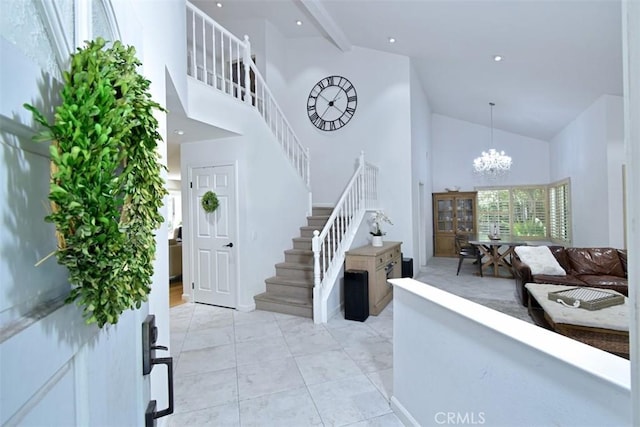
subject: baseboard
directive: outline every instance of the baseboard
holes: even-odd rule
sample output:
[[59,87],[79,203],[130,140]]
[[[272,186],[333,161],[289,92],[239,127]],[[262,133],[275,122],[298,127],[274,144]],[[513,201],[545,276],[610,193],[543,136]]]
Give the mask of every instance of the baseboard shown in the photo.
[[238,311],[243,312],[250,312],[255,310],[256,308],[255,301],[254,303],[245,305],[241,304],[239,304],[236,308]]
[[334,208],[335,206],[335,204],[329,203],[313,203],[313,207],[326,208]]
[[182,301],[186,302],[190,302],[191,300],[191,296],[192,295],[183,293],[181,297],[182,299]]
[[420,425],[399,401],[397,400],[395,396],[391,396],[390,403],[391,408],[395,414],[405,426],[411,426],[420,427]]

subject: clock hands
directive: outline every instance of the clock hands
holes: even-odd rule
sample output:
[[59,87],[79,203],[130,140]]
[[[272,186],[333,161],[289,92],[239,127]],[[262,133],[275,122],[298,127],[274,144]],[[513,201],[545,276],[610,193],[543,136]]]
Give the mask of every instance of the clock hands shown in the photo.
[[322,95],[322,93],[320,93],[317,95],[329,103],[333,102],[331,101]]
[[332,105],[330,102],[329,104],[325,110],[320,116],[320,117],[324,117],[329,108],[333,106]]
[[324,96],[320,93],[317,95],[321,98],[326,101],[328,102],[327,107],[324,111],[320,116],[320,117],[324,117],[324,116],[331,107],[335,108],[337,110],[342,114],[345,112],[339,108],[335,105],[335,102],[340,99],[342,93],[343,92],[339,90],[336,94],[332,100],[330,100]]
[[344,113],[344,110],[342,110],[334,105],[331,105],[342,114]]

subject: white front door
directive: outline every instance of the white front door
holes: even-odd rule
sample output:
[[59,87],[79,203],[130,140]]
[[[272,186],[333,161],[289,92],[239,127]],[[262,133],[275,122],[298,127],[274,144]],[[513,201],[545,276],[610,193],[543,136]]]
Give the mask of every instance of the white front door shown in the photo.
[[[237,285],[236,280],[236,229],[237,219],[235,191],[236,179],[234,165],[221,165],[217,166],[193,168],[191,180],[192,244],[194,301],[198,302],[236,308]],[[205,212],[201,205],[202,198],[209,190],[216,194],[219,204],[215,212],[209,213]]]

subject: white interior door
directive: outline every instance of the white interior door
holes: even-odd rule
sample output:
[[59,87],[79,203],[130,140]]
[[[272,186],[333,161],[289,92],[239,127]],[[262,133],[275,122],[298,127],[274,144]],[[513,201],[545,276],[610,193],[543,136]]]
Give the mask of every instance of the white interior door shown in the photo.
[[[193,243],[192,254],[194,301],[198,302],[235,308],[237,299],[236,266],[236,230],[237,218],[235,194],[236,181],[234,165],[222,165],[218,166],[192,168],[191,191]],[[201,205],[202,198],[207,191],[213,191],[218,198],[219,206],[215,212],[206,213]]]

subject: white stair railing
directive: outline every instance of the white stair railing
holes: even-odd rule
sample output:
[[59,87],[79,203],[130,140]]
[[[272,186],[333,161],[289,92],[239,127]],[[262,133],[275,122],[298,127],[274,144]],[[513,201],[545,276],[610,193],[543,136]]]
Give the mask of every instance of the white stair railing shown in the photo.
[[346,251],[351,244],[359,226],[363,219],[366,211],[377,207],[377,182],[378,168],[364,161],[364,153],[361,153],[357,169],[349,182],[322,231],[315,231],[312,240],[312,248],[314,255],[313,317],[315,323],[327,323],[327,300],[343,264]]
[[288,159],[306,186],[310,189],[310,172],[309,151],[301,144],[252,59],[248,36],[244,36],[244,41],[239,39],[195,6],[187,1],[187,71],[188,75],[255,108],[278,141]]

